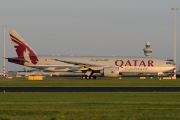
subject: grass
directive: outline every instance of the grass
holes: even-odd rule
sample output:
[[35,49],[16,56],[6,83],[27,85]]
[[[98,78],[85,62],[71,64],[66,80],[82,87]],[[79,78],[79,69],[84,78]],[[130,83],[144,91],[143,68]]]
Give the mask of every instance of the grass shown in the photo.
[[180,113],[179,115],[180,105],[180,92],[172,92],[174,93],[166,92],[161,93],[157,92],[148,93],[150,92],[142,93],[128,92],[122,93],[124,92],[112,93],[104,93],[100,92],[96,93],[37,93],[25,93],[0,93],[0,120],[25,120],[23,119],[30,120],[120,120],[118,119],[125,120],[172,120],[170,119],[176,120],[180,119]]
[[[0,92],[0,120],[60,120],[120,120],[145,120],[180,120],[180,113],[179,115],[180,108],[180,92],[117,92],[113,93],[109,92],[104,93],[102,92],[97,92],[93,93],[89,92],[81,93],[74,92],[70,93],[62,92],[48,93],[50,92],[42,93],[36,92],[30,93],[32,92],[23,93],[25,92],[13,93],[7,93]],[[2,79],[0,81],[0,87],[5,86],[3,87],[19,86],[26,87],[24,86],[38,87],[47,86],[51,87],[60,86],[169,86],[180,87],[180,77],[176,80],[159,80],[155,78],[153,79],[140,80],[139,78],[127,78],[119,79],[105,78],[101,78],[94,80],[82,80],[79,78],[46,78],[42,81],[29,81],[24,78],[13,78],[12,80]]]
[[67,86],[121,86],[142,86],[160,86],[158,87],[166,86],[170,86],[179,87],[180,85],[180,78],[178,78],[175,80],[158,80],[157,78],[153,78],[153,79],[148,78],[145,80],[141,80],[137,77],[125,77],[121,79],[113,78],[99,78],[95,80],[82,80],[82,79],[78,77],[79,78],[59,77],[46,77],[44,80],[40,81],[28,81],[27,79],[23,78],[13,78],[12,80],[10,79],[1,79],[0,82],[0,87],[8,87],[15,86],[22,87],[26,86],[35,87],[41,86],[40,87],[46,86],[50,87]]

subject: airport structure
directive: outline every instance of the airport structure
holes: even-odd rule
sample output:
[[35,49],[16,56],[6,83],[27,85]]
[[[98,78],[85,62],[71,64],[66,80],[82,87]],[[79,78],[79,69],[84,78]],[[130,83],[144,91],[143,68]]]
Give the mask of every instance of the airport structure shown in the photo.
[[6,63],[5,56],[6,56],[5,53],[6,49],[5,51],[5,30],[7,26],[2,26],[4,31],[4,36],[3,40],[4,38],[4,43],[3,48],[4,46],[4,52],[3,50],[4,54],[4,57],[3,55],[4,60],[3,71],[3,76],[5,79],[7,75],[6,74],[6,65],[5,61]]
[[146,57],[150,57],[152,53],[152,48],[150,48],[150,42],[148,42],[144,45],[147,47],[143,49],[144,51],[144,53]]
[[175,7],[173,8],[172,8],[174,15],[174,74],[172,78],[172,79],[176,79],[176,11],[179,9]]

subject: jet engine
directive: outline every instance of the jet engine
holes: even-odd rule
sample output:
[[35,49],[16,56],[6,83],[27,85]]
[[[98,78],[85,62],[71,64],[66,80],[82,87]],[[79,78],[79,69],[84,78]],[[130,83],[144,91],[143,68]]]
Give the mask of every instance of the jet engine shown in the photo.
[[105,67],[99,72],[102,74],[106,77],[118,77],[119,75],[119,67]]

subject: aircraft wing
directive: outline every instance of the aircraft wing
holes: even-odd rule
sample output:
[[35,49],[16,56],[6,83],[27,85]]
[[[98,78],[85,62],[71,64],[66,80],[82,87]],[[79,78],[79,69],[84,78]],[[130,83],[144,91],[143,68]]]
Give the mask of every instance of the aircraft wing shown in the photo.
[[79,68],[93,68],[94,70],[98,69],[98,70],[102,68],[103,66],[102,65],[92,64],[80,62],[71,61],[63,60],[54,59],[54,60],[62,62],[69,64],[77,65],[81,67]]

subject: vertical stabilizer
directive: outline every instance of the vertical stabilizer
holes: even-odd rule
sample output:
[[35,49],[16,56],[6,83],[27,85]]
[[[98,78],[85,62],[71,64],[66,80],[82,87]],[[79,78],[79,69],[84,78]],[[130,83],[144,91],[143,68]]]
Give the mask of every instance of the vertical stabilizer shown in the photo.
[[39,61],[38,60],[36,52],[35,53],[32,49],[19,34],[14,30],[9,30],[9,33],[12,41],[14,45],[14,47],[16,51],[18,58],[26,60],[26,59],[30,59],[30,61],[34,64],[35,64]]

